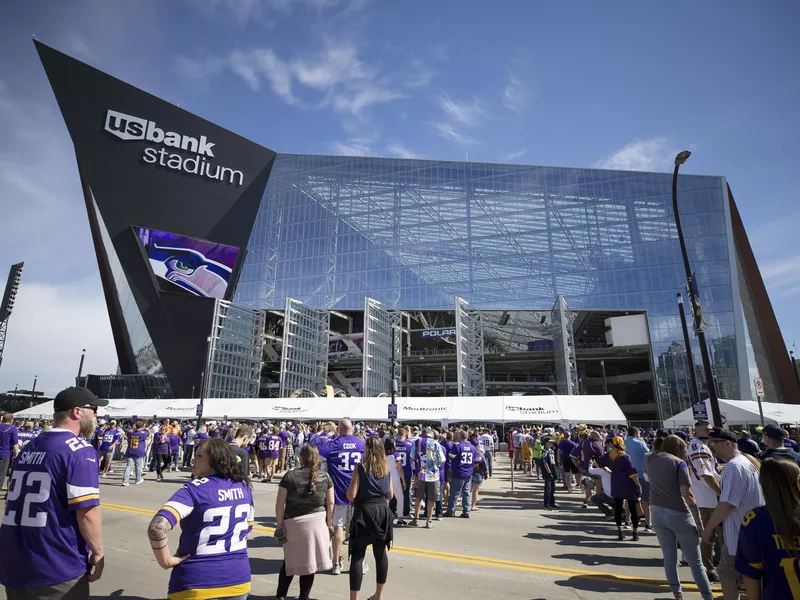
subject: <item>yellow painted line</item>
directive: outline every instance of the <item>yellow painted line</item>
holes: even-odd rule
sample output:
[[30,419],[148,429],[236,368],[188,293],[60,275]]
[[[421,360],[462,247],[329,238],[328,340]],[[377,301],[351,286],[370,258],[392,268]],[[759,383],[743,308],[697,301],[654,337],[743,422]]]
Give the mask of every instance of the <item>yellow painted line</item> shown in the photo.
[[[557,576],[564,576],[588,578],[594,580],[662,591],[668,591],[669,587],[666,581],[659,580],[550,565],[532,563],[487,557],[453,553],[449,552],[402,546],[393,546],[391,551],[397,554],[418,558],[427,558],[476,566],[482,566]],[[159,509],[153,510],[104,502],[102,506],[107,509],[152,517]],[[253,530],[266,535],[274,535],[274,528],[254,524]],[[685,592],[698,593],[698,587],[692,583],[681,583]],[[716,592],[721,591],[720,587],[711,588]]]

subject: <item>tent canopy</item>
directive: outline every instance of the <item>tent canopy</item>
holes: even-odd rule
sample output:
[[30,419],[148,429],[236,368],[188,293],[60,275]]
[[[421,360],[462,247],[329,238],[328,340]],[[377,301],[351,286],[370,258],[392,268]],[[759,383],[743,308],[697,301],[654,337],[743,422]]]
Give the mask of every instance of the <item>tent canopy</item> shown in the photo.
[[[758,403],[753,401],[740,401],[721,399],[719,401],[721,415],[723,416],[725,425],[760,425],[761,421],[759,413]],[[765,424],[800,424],[800,405],[775,403],[771,402],[762,402]],[[694,419],[692,409],[690,408],[664,421],[664,426],[668,428],[674,428],[694,425]],[[706,400],[706,409],[708,416],[712,414],[709,400]]]
[[[453,422],[536,423],[570,423],[623,424],[628,421],[612,396],[524,396],[415,398],[402,396],[396,399],[398,410],[397,420],[401,422],[416,422],[429,421],[447,423]],[[203,418],[210,420],[231,419],[297,421],[320,420],[337,420],[346,416],[353,421],[387,421],[390,398],[313,398],[273,399],[267,398],[233,399],[210,398],[204,401]],[[98,416],[106,418],[145,418],[192,419],[196,417],[197,399],[154,400],[126,399],[110,401],[109,405],[98,410]],[[50,418],[53,413],[53,402],[49,401],[38,406],[15,413],[16,418]]]

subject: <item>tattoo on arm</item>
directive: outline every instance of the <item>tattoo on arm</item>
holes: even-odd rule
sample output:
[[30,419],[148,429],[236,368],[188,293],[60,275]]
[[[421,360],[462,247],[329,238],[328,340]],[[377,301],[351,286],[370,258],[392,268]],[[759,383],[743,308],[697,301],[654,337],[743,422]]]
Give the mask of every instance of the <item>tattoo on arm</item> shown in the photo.
[[165,540],[167,539],[167,535],[171,528],[169,523],[166,518],[160,515],[155,515],[151,521],[147,531],[149,539],[156,542]]

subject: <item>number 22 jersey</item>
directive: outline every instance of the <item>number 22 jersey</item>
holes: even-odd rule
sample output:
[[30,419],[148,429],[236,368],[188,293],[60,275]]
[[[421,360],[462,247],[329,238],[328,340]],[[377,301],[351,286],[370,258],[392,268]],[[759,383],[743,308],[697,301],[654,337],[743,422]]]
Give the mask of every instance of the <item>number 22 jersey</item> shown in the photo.
[[177,555],[190,557],[172,569],[168,590],[168,599],[173,600],[199,600],[240,596],[250,592],[251,575],[247,547],[247,537],[252,528],[254,517],[253,498],[250,490],[243,482],[235,482],[213,475],[184,484],[156,514],[165,517],[173,528],[180,522],[182,530]]
[[99,505],[99,493],[97,453],[91,445],[65,429],[53,429],[43,433],[27,444],[18,457],[8,487],[8,495],[0,532],[0,584],[10,587],[33,587],[53,585],[79,577],[87,572],[88,550],[77,525],[76,511]]

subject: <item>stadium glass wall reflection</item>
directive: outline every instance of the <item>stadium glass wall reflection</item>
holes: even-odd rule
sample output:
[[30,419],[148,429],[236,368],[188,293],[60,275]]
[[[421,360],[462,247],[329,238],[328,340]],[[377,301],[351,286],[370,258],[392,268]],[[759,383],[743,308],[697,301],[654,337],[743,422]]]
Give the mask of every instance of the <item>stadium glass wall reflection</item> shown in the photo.
[[[671,201],[671,174],[420,160],[278,154],[251,235],[234,302],[254,308],[282,309],[288,296],[315,308],[363,309],[365,295],[389,307],[404,309],[450,309],[457,295],[479,309],[549,309],[558,295],[566,297],[570,309],[647,309],[659,390],[665,413],[673,414],[688,406],[688,368],[675,296],[686,285]],[[724,177],[681,175],[678,189],[682,220],[689,257],[700,287],[717,384],[721,397],[749,397],[748,339],[743,319]],[[703,371],[695,367],[702,383]]]

